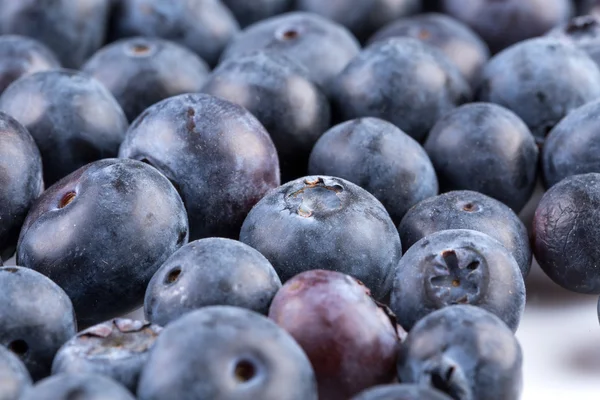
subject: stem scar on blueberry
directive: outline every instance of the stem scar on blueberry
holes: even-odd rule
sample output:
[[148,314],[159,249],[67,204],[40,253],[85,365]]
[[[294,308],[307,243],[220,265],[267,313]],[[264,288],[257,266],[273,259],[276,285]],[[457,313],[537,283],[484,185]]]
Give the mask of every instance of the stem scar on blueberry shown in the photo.
[[76,192],[72,191],[71,191],[64,194],[59,201],[58,206],[59,210],[65,207],[71,203],[75,198],[76,196]]
[[284,41],[290,41],[295,39],[299,37],[299,33],[297,29],[292,28],[288,28],[279,32],[277,36],[279,40]]
[[176,267],[172,269],[171,269],[165,278],[165,284],[171,284],[177,281],[179,278],[182,272],[180,267]]
[[256,375],[256,368],[252,362],[248,360],[242,359],[237,362],[234,369],[234,375],[236,380],[240,383],[245,383],[253,379]]

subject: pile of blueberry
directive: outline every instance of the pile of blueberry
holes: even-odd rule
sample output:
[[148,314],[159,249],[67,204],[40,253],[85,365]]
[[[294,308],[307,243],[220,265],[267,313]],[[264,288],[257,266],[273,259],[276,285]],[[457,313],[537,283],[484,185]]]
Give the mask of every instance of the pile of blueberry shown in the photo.
[[[600,1],[550,0],[0,0],[0,259],[13,265],[0,267],[0,400],[140,399],[371,400],[517,400],[521,395],[523,351],[514,336],[526,305],[525,282],[534,257],[553,282],[575,293],[600,294]],[[530,224],[518,217],[539,182],[547,189]],[[144,321],[123,317],[143,305]]]

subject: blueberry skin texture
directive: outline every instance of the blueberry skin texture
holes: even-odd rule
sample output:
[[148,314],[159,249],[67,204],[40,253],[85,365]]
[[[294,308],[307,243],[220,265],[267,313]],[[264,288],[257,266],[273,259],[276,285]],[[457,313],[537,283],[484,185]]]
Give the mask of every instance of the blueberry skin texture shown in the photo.
[[271,262],[283,283],[301,272],[321,268],[341,272],[359,279],[370,289],[375,299],[382,300],[391,289],[394,270],[400,259],[402,250],[398,233],[389,215],[381,203],[367,191],[352,183],[340,178],[324,176],[310,176],[289,182],[270,192],[250,211],[241,228],[240,240],[261,252]]
[[313,146],[321,135],[330,127],[331,117],[329,101],[319,87],[310,81],[306,70],[282,54],[259,52],[233,59],[226,60],[215,69],[202,89],[204,92],[241,105],[253,114],[264,126],[272,138],[279,155],[282,182],[286,182],[307,175],[308,157]]
[[225,47],[239,31],[239,25],[231,11],[219,0],[193,0],[187,1],[157,0],[122,0],[114,5],[111,24],[110,36],[112,40],[135,36],[156,37],[173,41],[188,48],[196,53],[212,67],[216,65],[222,52]]
[[398,227],[401,240],[406,250],[411,247],[418,241],[427,236],[440,231],[454,229],[466,229],[478,231],[488,235],[497,240],[509,251],[517,262],[524,278],[529,274],[532,261],[532,255],[527,228],[516,213],[503,203],[481,193],[472,191],[451,191],[422,201],[407,212]]
[[22,78],[10,85],[0,97],[0,109],[20,122],[32,135],[40,151],[42,158],[44,179],[46,186],[50,186],[73,171],[93,161],[116,156],[121,142],[128,127],[128,122],[121,108],[110,92],[100,83],[86,74],[70,70],[53,70],[36,73]]
[[154,168],[135,160],[106,159],[89,164],[66,177],[45,191],[31,209],[21,231],[17,251],[17,263],[43,273],[63,288],[72,300],[81,326],[86,327],[132,311],[143,303],[144,292],[152,276],[164,261],[188,240],[188,222],[183,202],[170,182]]
[[132,121],[147,108],[160,101],[173,96],[200,91],[209,74],[208,64],[190,50],[173,42],[155,38],[147,38],[137,37],[117,41],[102,48],[89,59],[81,70],[99,81],[111,92],[122,108],[130,122]]
[[470,99],[471,93],[469,86],[456,66],[439,50],[412,38],[391,38],[367,47],[345,67],[333,82],[331,91],[332,105],[338,119],[343,121],[363,117],[377,117],[391,122],[418,141],[422,142],[433,125],[441,116]]
[[20,400],[69,400],[73,399],[98,400],[135,400],[135,397],[124,387],[113,380],[105,376],[97,374],[81,373],[71,373],[52,376],[41,381],[32,388],[26,391],[24,395]]
[[251,1],[245,0],[221,0],[232,12],[241,26],[244,27],[276,15],[281,14],[290,10],[295,0],[255,0]]
[[499,200],[518,212],[523,208],[532,195],[536,182],[539,151],[533,136],[523,121],[513,112],[497,105],[488,103],[472,103],[460,107],[448,113],[437,122],[431,131],[424,146],[435,168],[439,181],[441,191],[458,190],[468,190],[477,191]]
[[317,400],[317,390],[314,372],[306,355],[292,337],[266,317],[248,310],[229,306],[212,306],[190,312],[165,327],[157,341],[143,370],[137,392],[138,400],[154,400],[175,398],[180,400],[209,399]]
[[280,184],[278,155],[272,141],[265,129],[253,115],[242,107],[207,94],[187,94],[173,97],[158,103],[146,110],[133,122],[119,151],[119,157],[143,160],[158,169],[174,183],[186,206],[190,224],[190,240],[216,236],[220,237],[237,238],[244,219],[250,210],[267,192]]
[[16,34],[30,37],[43,43],[54,52],[63,65],[68,68],[79,68],[88,57],[103,45],[105,38],[111,4],[111,0],[57,0],[49,1],[29,0],[23,1],[1,0],[0,5],[0,31],[1,35]]
[[600,173],[589,173],[567,177],[549,189],[543,196],[535,212],[533,223],[533,250],[536,259],[546,274],[557,284],[570,291],[587,294],[600,294],[600,271],[597,267],[600,263],[600,232],[596,222],[600,205]]
[[27,130],[13,118],[0,111],[0,205],[0,222],[0,259],[8,259],[14,254],[20,230],[29,209],[37,197],[42,193],[44,186],[42,171],[42,160],[38,149],[33,139]]
[[493,57],[484,68],[477,96],[480,101],[496,103],[513,111],[526,123],[538,142],[542,143],[550,130],[569,112],[600,97],[600,71],[592,59],[581,49],[558,39],[544,37],[527,40],[514,45]]
[[398,378],[401,382],[425,384],[443,391],[456,400],[513,400],[519,398],[522,388],[522,353],[520,345],[510,329],[496,316],[480,308],[467,305],[456,305],[439,310],[420,320],[409,333],[400,350],[398,364]]
[[4,400],[18,400],[23,392],[32,385],[32,380],[27,369],[21,360],[13,353],[3,346],[0,346],[0,397]]
[[182,247],[167,259],[151,280],[146,291],[144,309],[146,319],[163,326],[192,310],[203,307],[217,305],[224,305],[242,307],[266,315],[273,298],[281,286],[281,282],[272,266],[266,258],[256,250],[240,242],[223,238],[208,238],[192,242]]
[[382,385],[374,387],[361,392],[350,400],[451,400],[452,398],[447,396],[441,392],[430,387],[413,384],[391,384],[387,385]]
[[419,202],[438,193],[438,183],[434,168],[427,154],[420,144],[389,122],[375,118],[360,118],[334,126],[321,137],[313,148],[309,161],[309,174],[314,175],[320,174],[339,177],[352,182],[373,194],[385,207],[395,224],[399,223],[404,214],[413,206]]
[[331,81],[360,51],[360,45],[355,37],[344,27],[330,20],[324,18],[316,14],[304,12],[290,12],[258,22],[248,27],[233,39],[222,55],[221,60],[234,59],[258,50],[268,50],[286,56],[306,68],[312,80],[326,89]]
[[146,322],[118,318],[94,326],[80,332],[61,347],[54,358],[52,366],[52,374],[56,375],[64,373],[86,373],[103,375],[113,379],[123,385],[133,393],[136,391],[140,372],[147,359],[151,348],[163,328]]
[[53,357],[63,343],[77,333],[77,326],[72,303],[67,295],[59,286],[43,275],[30,269],[21,267],[0,267],[0,286],[2,290],[2,302],[5,306],[0,309],[0,319],[2,323],[0,330],[0,344],[12,350],[23,362],[34,380],[38,380],[50,374]]
[[567,23],[555,28],[546,34],[546,36],[562,40],[566,42],[574,45],[585,51],[599,66],[600,64],[600,19],[598,15],[582,15],[571,20]]

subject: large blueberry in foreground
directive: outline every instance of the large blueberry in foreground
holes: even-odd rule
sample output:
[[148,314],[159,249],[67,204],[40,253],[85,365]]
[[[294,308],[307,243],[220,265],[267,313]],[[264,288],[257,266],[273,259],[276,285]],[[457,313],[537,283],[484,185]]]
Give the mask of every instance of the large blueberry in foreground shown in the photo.
[[389,384],[374,387],[361,392],[350,400],[451,400],[451,397],[449,397],[442,392],[428,386],[415,384]]
[[52,376],[41,381],[24,393],[26,394],[18,400],[123,400],[135,400],[135,397],[124,387],[108,377],[102,375],[86,373],[70,373]]
[[106,159],[89,164],[66,177],[45,191],[31,209],[21,231],[17,251],[17,260],[19,264],[36,270],[49,277],[65,290],[73,302],[79,321],[85,326],[104,321],[130,311],[141,305],[146,287],[152,276],[164,261],[188,240],[188,222],[183,203],[172,184],[154,168],[134,160]]
[[137,393],[140,400],[178,399],[182,400],[208,399],[317,400],[317,390],[314,372],[306,355],[292,337],[268,318],[248,310],[229,306],[213,306],[190,312],[167,326],[158,339],[142,372]]
[[254,0],[250,1],[246,0],[221,0],[232,12],[242,27],[245,27],[251,24],[287,11],[293,6],[294,0]]
[[32,384],[32,379],[26,367],[20,359],[13,353],[3,346],[0,346],[0,399],[7,400],[18,400],[23,392]]

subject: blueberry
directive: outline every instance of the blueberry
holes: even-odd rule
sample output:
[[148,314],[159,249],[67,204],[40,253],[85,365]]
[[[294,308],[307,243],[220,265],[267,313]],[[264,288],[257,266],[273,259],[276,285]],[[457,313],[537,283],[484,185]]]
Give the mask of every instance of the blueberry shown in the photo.
[[383,119],[393,123],[418,141],[422,141],[436,121],[444,114],[470,99],[471,93],[468,85],[459,70],[440,50],[411,38],[391,38],[384,41],[375,43],[363,50],[337,77],[332,86],[333,105],[338,117],[343,120],[369,116]]
[[32,385],[32,379],[27,369],[21,360],[13,353],[3,346],[0,346],[0,398],[4,400],[18,400],[25,390]]
[[572,44],[583,50],[598,64],[600,64],[600,17],[596,15],[583,15],[575,18],[565,24],[555,28],[546,34],[546,36],[559,39]]
[[91,400],[135,400],[135,397],[125,388],[113,380],[103,375],[84,373],[70,373],[52,376],[41,381],[32,388],[26,391],[24,395],[20,400],[76,400],[80,399]]
[[460,107],[448,113],[437,122],[430,133],[424,146],[437,172],[441,191],[458,190],[471,190],[480,192],[503,202],[517,212],[523,208],[530,198],[535,187],[538,163],[538,149],[534,138],[525,124],[515,113],[498,105],[487,103],[472,103]]
[[300,66],[282,54],[259,52],[226,60],[212,73],[202,91],[238,104],[250,111],[264,126],[271,136],[278,151],[281,169],[281,175],[284,182],[306,175],[309,154],[315,142],[330,125],[330,106],[327,98],[320,88],[309,80],[306,69]]
[[132,121],[147,108],[160,101],[176,95],[200,91],[209,73],[208,66],[201,58],[191,51],[175,43],[156,38],[143,38],[139,37],[119,40],[101,49],[92,56],[82,68],[83,72],[87,73],[105,85],[120,104],[128,119]]
[[77,328],[72,302],[65,292],[51,280],[39,273],[27,268],[14,267],[0,267],[0,284],[3,307],[0,308],[0,345],[4,345],[22,360],[34,380],[38,380],[50,374],[52,360],[59,347],[77,332]]
[[280,182],[277,152],[267,132],[251,113],[239,106],[206,94],[190,94],[172,97],[156,104],[146,110],[133,122],[119,151],[120,157],[142,160],[154,166],[172,181],[178,190],[186,206],[190,224],[190,240],[214,236],[236,238],[243,221],[249,211],[269,190],[278,186]]
[[439,391],[424,385],[408,384],[390,384],[388,385],[382,385],[371,388],[360,393],[350,400],[451,400],[451,398]]
[[533,250],[536,259],[546,274],[557,284],[571,291],[589,294],[600,294],[600,269],[596,266],[600,265],[600,228],[596,222],[600,203],[600,173],[589,173],[567,177],[549,189],[543,196],[535,212],[533,224]]
[[231,10],[242,27],[245,27],[254,23],[285,12],[290,10],[295,0],[254,0],[250,1],[246,0],[222,0],[223,3]]
[[158,339],[142,372],[137,394],[140,400],[177,399],[212,399],[317,400],[316,380],[308,358],[292,337],[267,318],[248,310],[229,306],[210,306],[189,313],[165,327]]
[[111,378],[120,383],[135,394],[140,372],[148,358],[149,352],[161,330],[159,326],[139,321],[118,318],[94,326],[80,332],[63,345],[56,354],[52,366],[52,374],[56,375],[64,373],[81,373],[100,374]]
[[9,86],[0,97],[0,109],[15,118],[30,132],[37,144],[42,157],[44,182],[49,186],[70,173],[88,163],[102,158],[115,157],[128,125],[125,115],[117,102],[108,90],[99,82],[85,74],[69,70],[56,70],[40,72],[23,77]]
[[383,299],[391,288],[394,270],[401,256],[401,246],[398,232],[384,207],[376,198],[360,187],[343,179],[325,176],[310,176],[292,181],[270,192],[250,211],[241,228],[240,240],[260,251],[272,264],[283,282],[304,271],[321,268],[345,273],[362,281],[371,291],[376,299]]
[[29,209],[35,200],[43,192],[42,161],[39,151],[33,139],[27,130],[14,119],[5,113],[0,112],[0,205],[0,259],[8,259],[14,254],[20,230]]
[[143,163],[131,160],[106,159],[86,165],[46,190],[32,207],[22,228],[17,249],[17,263],[38,271],[49,277],[65,290],[73,302],[81,325],[88,326],[133,310],[142,304],[145,289],[152,276],[164,261],[188,240],[188,224],[184,206],[175,189],[165,177],[153,168]]
[[402,244],[407,250],[424,237],[440,231],[452,229],[466,229],[478,231],[486,234],[499,241],[512,255],[517,262],[523,276],[526,277],[529,273],[532,260],[532,255],[527,228],[516,213],[504,204],[490,197],[480,193],[471,191],[452,191],[424,200],[409,210],[398,227]]
[[540,144],[550,130],[570,111],[584,104],[600,97],[600,71],[592,59],[582,50],[570,44],[554,38],[538,38],[527,40],[514,45],[493,57],[484,68],[478,94],[479,100],[496,103],[512,110],[526,123]]
[[281,282],[272,266],[265,257],[256,250],[240,242],[222,238],[208,238],[192,242],[179,249],[162,265],[148,285],[144,305],[145,316],[148,320],[163,326],[184,314],[197,308],[214,305],[225,305],[243,307],[266,315],[272,299],[281,286]]
[[346,29],[342,26],[313,13],[299,12],[292,12],[263,20],[245,29],[231,42],[222,55],[222,60],[234,59],[257,50],[266,49],[286,56],[303,66],[308,70],[310,78],[315,82],[326,87],[329,83],[360,51],[360,46],[355,37]]
[[522,388],[522,352],[519,344],[512,332],[503,322],[494,315],[480,308],[467,305],[456,305],[439,310],[422,319],[409,333],[399,352],[398,369],[398,379],[405,383],[418,383],[432,387],[447,393],[455,400],[472,400],[476,399],[497,400],[513,400],[519,398]]
[[314,368],[319,390],[319,400],[344,400],[365,389],[375,385],[390,382],[394,377],[399,339],[394,319],[371,298],[369,291],[363,284],[347,275],[338,272],[322,270],[314,270],[301,273],[288,281],[276,295],[269,311],[269,317],[289,333],[305,351]]
[[192,50],[211,66],[216,65],[220,55],[225,47],[239,30],[239,25],[230,10],[219,0],[191,0],[185,1],[159,0],[123,0],[115,2],[110,32],[110,37],[114,40],[126,37],[140,36],[161,38],[174,41]]
[[321,174],[343,178],[356,184],[370,192],[385,206],[393,221],[397,224],[409,208],[421,201],[438,193],[438,182],[432,163],[421,145],[394,125],[381,119],[368,117],[353,120],[337,125],[325,133],[314,146],[309,161],[309,174],[314,175]]

